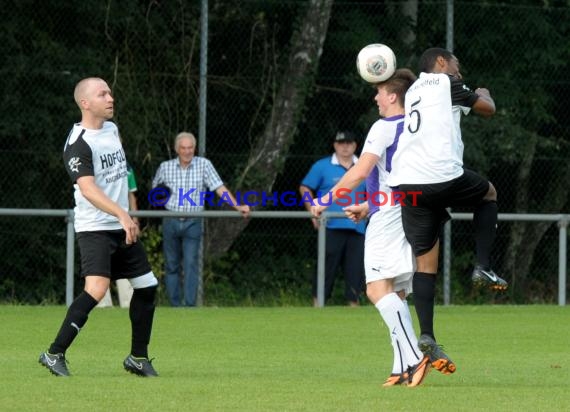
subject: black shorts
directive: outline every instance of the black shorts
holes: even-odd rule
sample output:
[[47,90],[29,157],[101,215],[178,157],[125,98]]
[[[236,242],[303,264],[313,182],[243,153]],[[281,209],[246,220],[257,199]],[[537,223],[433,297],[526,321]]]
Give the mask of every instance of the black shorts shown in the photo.
[[407,196],[403,199],[402,216],[402,221],[405,234],[416,256],[422,255],[430,251],[437,242],[443,225],[450,217],[446,208],[451,207],[460,207],[469,206],[474,207],[480,204],[489,189],[489,181],[470,170],[465,169],[463,175],[448,182],[432,184],[404,184],[399,186],[399,190],[405,193],[412,191],[422,192],[416,196],[417,202],[413,205],[414,197]]
[[139,240],[135,243],[130,245],[126,245],[125,240],[126,235],[124,230],[114,230],[110,231],[97,231],[81,232],[77,233],[77,239],[79,246],[81,261],[81,276],[94,275],[98,275],[108,277],[112,280],[123,278],[134,278],[149,273],[151,270],[144,248]]

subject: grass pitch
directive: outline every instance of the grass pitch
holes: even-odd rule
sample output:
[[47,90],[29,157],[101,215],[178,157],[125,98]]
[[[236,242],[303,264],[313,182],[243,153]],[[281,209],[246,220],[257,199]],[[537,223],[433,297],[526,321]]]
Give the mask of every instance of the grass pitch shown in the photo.
[[454,375],[446,376],[432,370],[421,387],[415,388],[398,387],[380,388],[381,384],[391,371],[392,352],[386,327],[373,307],[281,308],[203,308],[190,310],[161,307],[157,309],[150,353],[160,377],[155,379],[138,378],[122,370],[122,361],[129,351],[130,327],[127,311],[119,308],[95,309],[67,355],[72,378],[56,378],[37,362],[39,355],[51,342],[65,314],[65,307],[0,306],[0,411],[349,411],[535,411],[570,410],[568,390],[570,379],[570,308],[551,306],[477,306],[437,307],[436,328],[438,338],[459,368]]

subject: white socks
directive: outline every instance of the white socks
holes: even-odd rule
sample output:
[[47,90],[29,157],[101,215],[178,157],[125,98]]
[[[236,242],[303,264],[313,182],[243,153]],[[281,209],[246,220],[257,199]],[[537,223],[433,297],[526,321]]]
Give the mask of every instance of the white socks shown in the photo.
[[385,323],[388,327],[394,351],[394,361],[392,373],[397,374],[404,372],[410,366],[414,366],[422,359],[423,355],[418,347],[417,338],[414,331],[410,312],[407,303],[403,302],[396,293],[390,293],[378,301],[375,306],[379,311]]

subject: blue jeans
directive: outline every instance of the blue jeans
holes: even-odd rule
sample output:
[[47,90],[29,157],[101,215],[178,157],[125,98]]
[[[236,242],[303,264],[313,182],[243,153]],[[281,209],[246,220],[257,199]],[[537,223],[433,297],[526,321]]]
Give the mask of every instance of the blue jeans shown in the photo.
[[172,306],[181,306],[181,268],[184,274],[184,278],[183,285],[184,289],[183,304],[186,306],[195,306],[199,282],[199,271],[198,262],[202,230],[202,220],[198,218],[187,218],[183,219],[175,218],[164,218],[162,227],[163,237],[163,246],[165,261],[165,283],[168,296]]

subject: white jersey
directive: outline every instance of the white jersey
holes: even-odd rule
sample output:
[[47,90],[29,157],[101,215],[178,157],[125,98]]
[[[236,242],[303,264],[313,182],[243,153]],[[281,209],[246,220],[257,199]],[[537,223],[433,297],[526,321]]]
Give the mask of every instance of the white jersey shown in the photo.
[[393,279],[395,291],[403,290],[407,294],[412,293],[412,281],[415,270],[415,259],[412,249],[405,236],[401,218],[401,205],[388,208],[381,208],[379,212],[371,216],[366,231],[365,239],[364,260],[366,283],[380,280]]
[[398,150],[392,161],[393,170],[387,183],[393,187],[402,184],[426,184],[447,182],[463,175],[463,145],[460,126],[461,113],[468,114],[478,97],[459,79],[448,74],[436,73],[421,73],[418,79],[407,92],[405,98],[405,123]]
[[388,186],[387,181],[392,169],[392,159],[399,149],[399,142],[404,125],[404,114],[377,120],[371,128],[367,136],[362,153],[369,153],[379,156],[379,160],[366,179],[370,219],[366,230],[365,241],[365,274],[367,283],[380,280],[393,279],[395,291],[403,291],[407,294],[412,293],[412,282],[415,261],[411,247],[406,239],[401,220],[401,205],[392,198],[392,189]]
[[399,143],[399,139],[403,129],[403,114],[391,117],[377,120],[372,126],[368,134],[362,150],[362,154],[369,153],[379,156],[379,160],[369,175],[366,179],[366,189],[369,196],[369,216],[378,211],[380,207],[389,206],[393,206],[391,197],[392,191],[391,187],[387,185],[387,180],[392,168],[392,159],[397,150]]
[[64,161],[66,169],[74,183],[75,210],[74,224],[76,232],[107,230],[118,230],[122,228],[117,217],[110,215],[97,208],[83,196],[76,181],[79,177],[88,176],[94,176],[96,185],[112,200],[120,205],[124,210],[128,212],[128,195],[127,162],[116,125],[111,122],[104,122],[103,127],[97,130],[87,129],[78,124],[74,125],[67,139],[64,149]]

